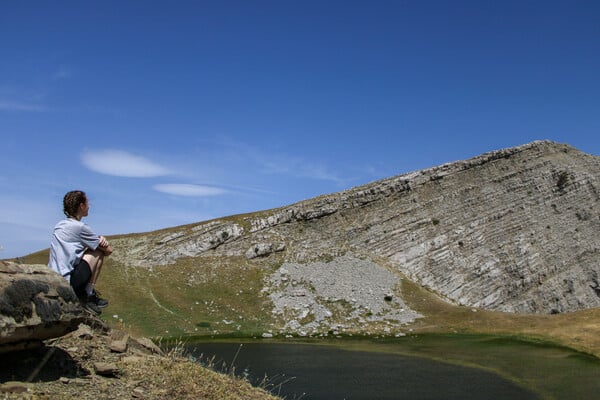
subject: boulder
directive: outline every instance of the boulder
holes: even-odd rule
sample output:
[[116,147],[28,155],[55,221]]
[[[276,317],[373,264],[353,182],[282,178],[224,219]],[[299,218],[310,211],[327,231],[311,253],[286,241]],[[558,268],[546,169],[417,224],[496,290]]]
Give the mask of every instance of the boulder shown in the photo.
[[81,306],[73,290],[65,279],[44,265],[23,265],[5,261],[0,261],[0,353],[22,349],[40,344],[44,340],[62,336],[77,329],[80,323],[90,318]]
[[246,251],[245,255],[247,259],[252,259],[258,257],[262,257],[267,256],[274,252],[280,252],[285,250],[285,243],[256,243]]
[[119,371],[119,369],[115,363],[100,362],[96,362],[93,366],[96,373],[97,374],[102,376],[113,377],[117,375]]

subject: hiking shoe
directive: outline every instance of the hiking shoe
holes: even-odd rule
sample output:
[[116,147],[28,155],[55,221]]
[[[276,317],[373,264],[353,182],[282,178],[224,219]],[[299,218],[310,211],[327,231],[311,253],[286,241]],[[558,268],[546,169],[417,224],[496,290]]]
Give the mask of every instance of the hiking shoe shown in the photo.
[[82,304],[83,308],[84,308],[94,314],[99,315],[102,313],[101,309],[95,304],[93,302],[89,302],[83,301]]
[[108,306],[108,301],[104,299],[99,297],[97,292],[93,291],[92,295],[87,296],[87,300],[86,303],[90,303],[95,305],[96,307],[101,308]]

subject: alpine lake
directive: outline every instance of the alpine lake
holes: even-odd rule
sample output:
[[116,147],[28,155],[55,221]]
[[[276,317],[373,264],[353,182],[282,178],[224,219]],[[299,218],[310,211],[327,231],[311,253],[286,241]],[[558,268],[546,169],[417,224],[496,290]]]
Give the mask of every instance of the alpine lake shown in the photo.
[[455,334],[420,334],[397,338],[369,338],[277,339],[221,339],[189,341],[184,344],[185,353],[196,362],[220,372],[240,375],[252,383],[288,400],[347,399],[402,399],[419,400],[423,399],[466,400],[592,399],[598,398],[600,391],[600,359],[568,348],[542,342],[509,337]]

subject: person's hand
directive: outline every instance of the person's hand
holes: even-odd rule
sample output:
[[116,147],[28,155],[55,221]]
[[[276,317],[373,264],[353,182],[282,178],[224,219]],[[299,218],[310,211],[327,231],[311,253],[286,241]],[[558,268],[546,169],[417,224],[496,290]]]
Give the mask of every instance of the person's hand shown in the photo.
[[109,246],[109,242],[107,240],[104,236],[100,236],[99,239],[100,239],[99,243],[99,247],[107,247]]
[[106,238],[102,236],[100,236],[99,249],[107,256],[113,253],[113,249],[112,247]]

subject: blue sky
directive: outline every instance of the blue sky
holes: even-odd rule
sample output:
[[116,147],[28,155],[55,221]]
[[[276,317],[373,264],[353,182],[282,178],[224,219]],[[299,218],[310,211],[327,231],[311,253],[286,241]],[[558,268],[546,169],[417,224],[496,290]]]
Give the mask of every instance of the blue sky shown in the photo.
[[62,216],[62,197],[67,190],[82,189],[88,193],[92,207],[86,222],[100,234],[140,232],[281,206],[392,176],[542,139],[568,143],[587,153],[600,155],[600,1],[410,1],[244,1],[2,1],[0,12],[0,258],[20,256],[48,247],[52,227]]

